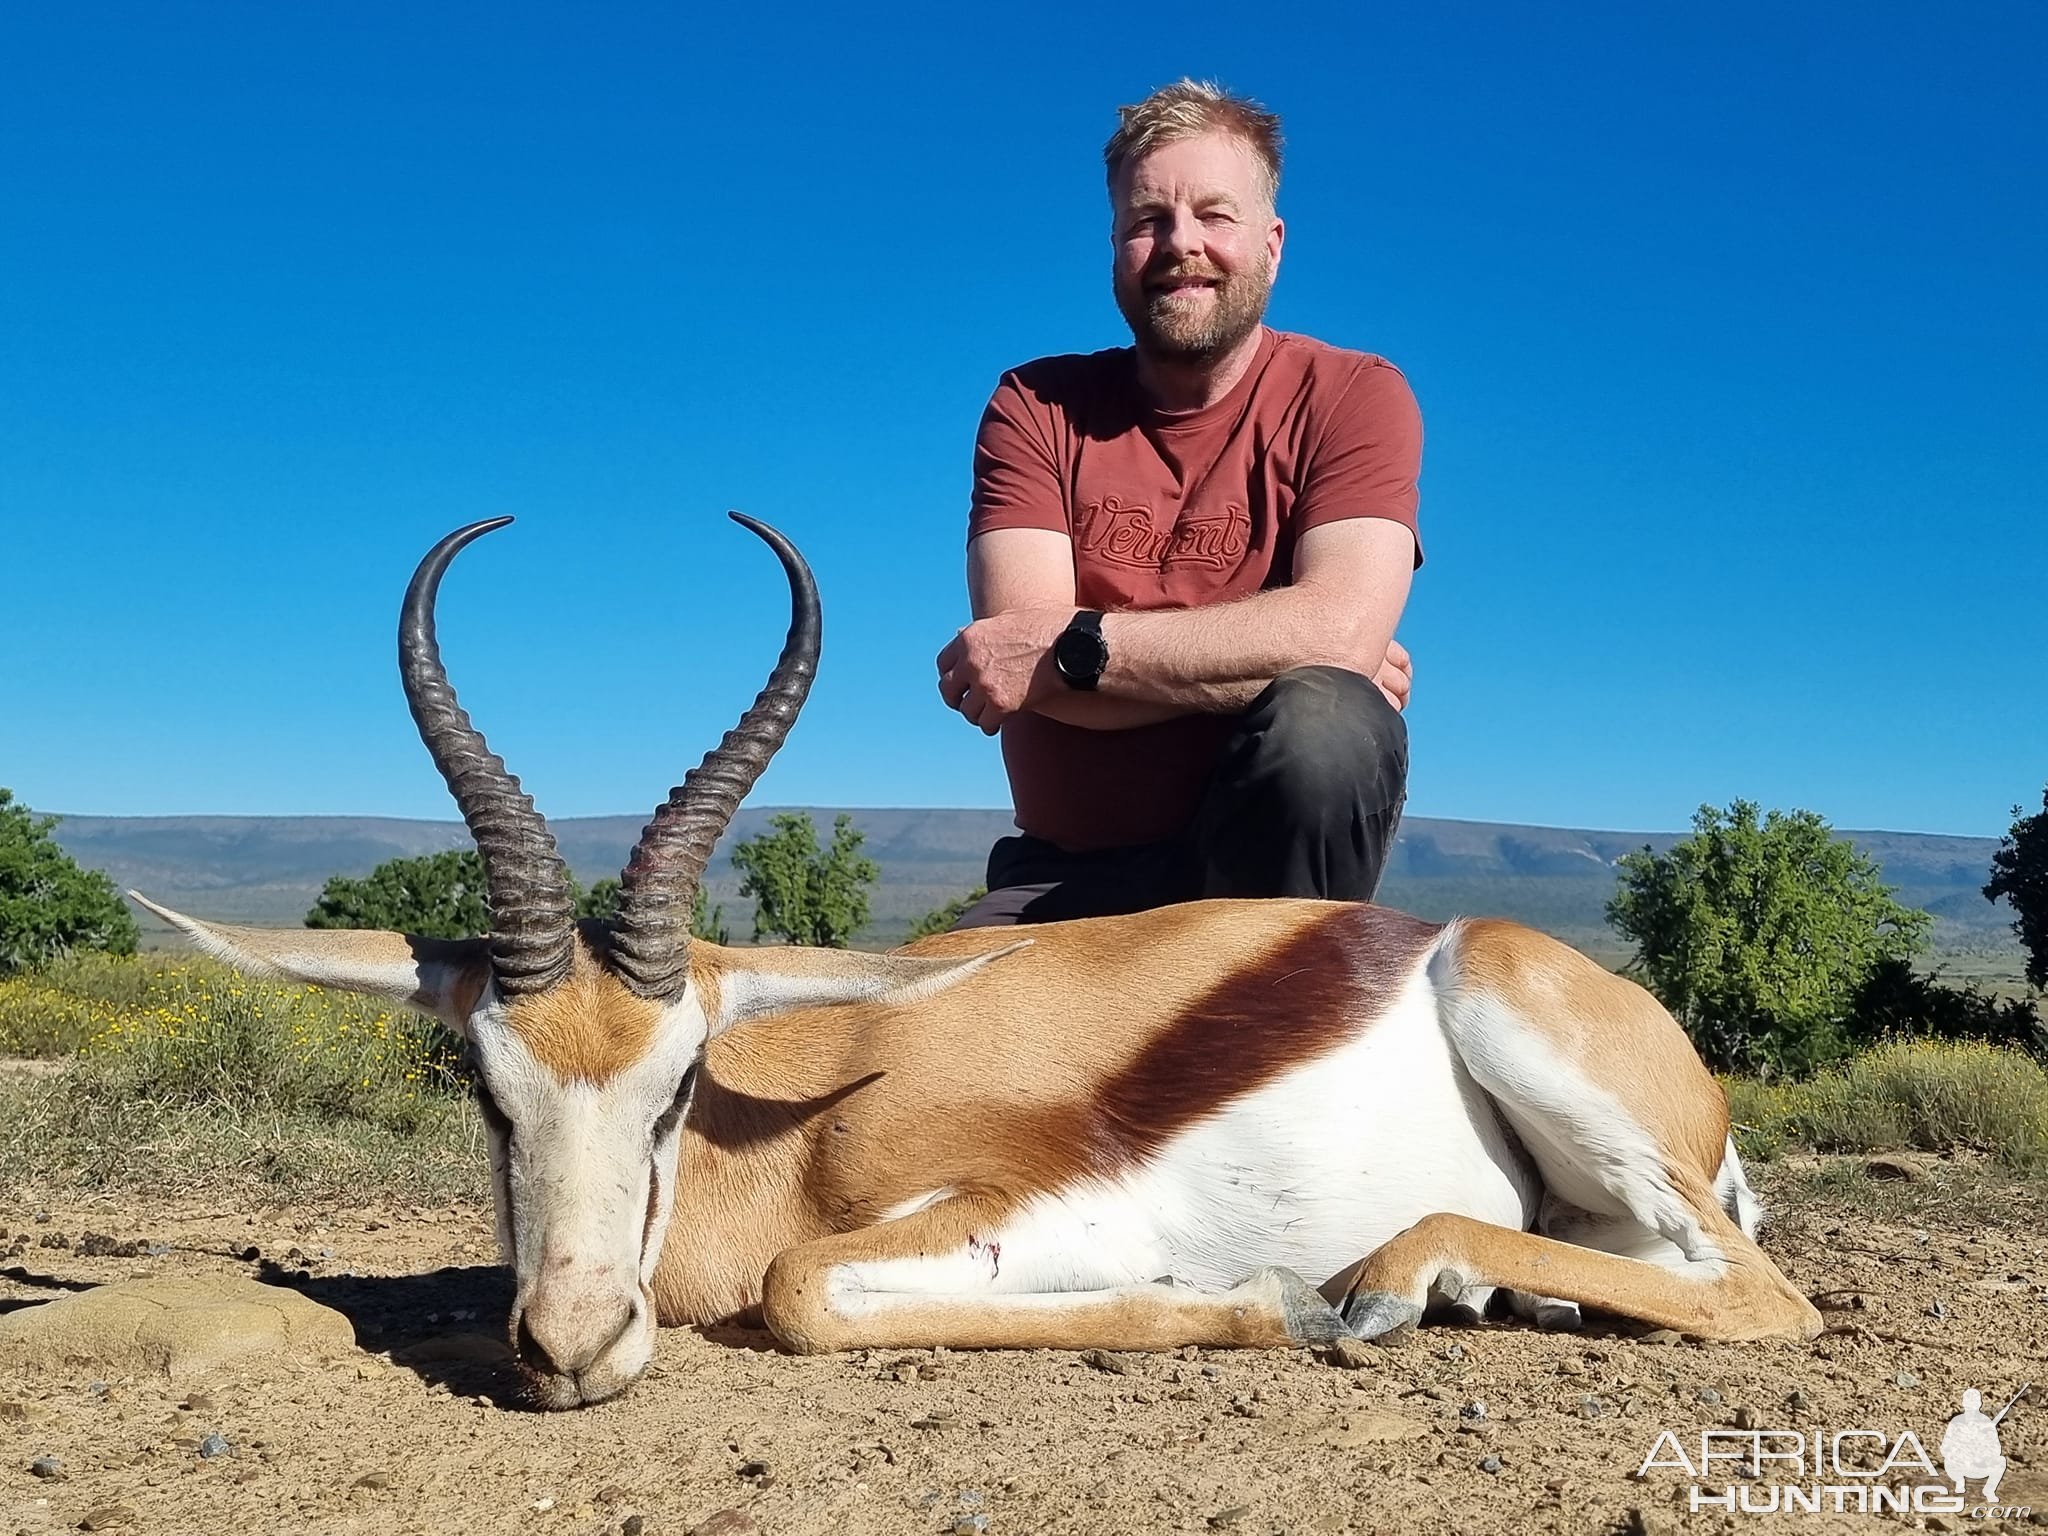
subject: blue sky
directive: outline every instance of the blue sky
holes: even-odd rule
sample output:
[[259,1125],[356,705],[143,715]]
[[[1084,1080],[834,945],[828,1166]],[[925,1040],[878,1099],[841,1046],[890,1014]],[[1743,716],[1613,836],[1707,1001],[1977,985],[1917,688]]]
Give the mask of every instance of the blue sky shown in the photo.
[[1423,403],[1425,566],[1400,632],[1417,656],[1412,813],[1567,825],[1663,829],[1737,795],[1815,809],[1842,826],[1996,834],[2048,777],[2044,115],[2048,14],[2036,6],[1424,6],[927,9],[352,5],[14,7],[0,44],[0,781],[36,807],[83,813],[450,813],[398,695],[391,638],[402,584],[428,543],[462,521],[515,514],[448,578],[441,634],[465,702],[550,815],[644,812],[719,736],[766,675],[786,611],[773,558],[721,515],[735,506],[783,526],[811,556],[826,595],[827,655],[812,705],[755,797],[763,803],[1006,805],[997,748],[938,702],[931,657],[963,619],[962,530],[973,425],[1000,370],[1033,355],[1118,345],[1098,155],[1116,105],[1184,72],[1224,79],[1285,116],[1287,252],[1269,321],[1398,361]]

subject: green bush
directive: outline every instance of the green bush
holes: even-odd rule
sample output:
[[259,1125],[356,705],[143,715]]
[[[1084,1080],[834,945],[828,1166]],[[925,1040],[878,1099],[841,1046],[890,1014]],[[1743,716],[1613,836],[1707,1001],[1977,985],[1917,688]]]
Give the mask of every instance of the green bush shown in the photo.
[[51,837],[58,818],[36,816],[0,787],[0,978],[77,950],[134,953],[138,937],[134,919],[104,873],[82,869]]

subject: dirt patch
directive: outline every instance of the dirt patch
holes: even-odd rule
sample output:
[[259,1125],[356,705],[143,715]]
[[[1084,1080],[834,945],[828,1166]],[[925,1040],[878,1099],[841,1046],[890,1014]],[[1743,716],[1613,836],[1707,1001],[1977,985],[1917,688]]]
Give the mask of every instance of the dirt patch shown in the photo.
[[[291,1531],[621,1533],[681,1536],[722,1515],[721,1531],[1038,1533],[1747,1530],[1754,1517],[1686,1512],[1681,1474],[1663,1468],[1632,1480],[1661,1429],[1687,1437],[1752,1416],[1767,1427],[1909,1427],[1932,1447],[1967,1386],[2000,1404],[2029,1376],[2048,1377],[2048,1243],[2034,1196],[1974,1179],[1963,1191],[1938,1163],[1929,1182],[1852,1185],[1861,1174],[1795,1166],[1766,1184],[1783,1211],[1766,1244],[1839,1330],[1809,1344],[1646,1343],[1610,1327],[1562,1337],[1507,1324],[1431,1330],[1339,1366],[1305,1352],[1150,1355],[880,1351],[815,1359],[789,1358],[760,1333],[665,1330],[650,1375],[620,1401],[560,1416],[519,1409],[499,1326],[509,1295],[483,1206],[233,1208],[122,1197],[0,1207],[0,1312],[136,1276],[246,1276],[297,1290],[347,1316],[363,1349],[334,1363],[302,1362],[175,1385],[148,1375],[102,1381],[0,1374],[0,1529],[44,1536],[114,1508],[133,1532]],[[2002,1498],[2048,1512],[2048,1401],[2022,1401],[2001,1427],[2010,1467]],[[1871,1516],[1805,1515],[1800,1531],[1869,1530]],[[145,1247],[119,1258],[79,1241],[89,1231]]]

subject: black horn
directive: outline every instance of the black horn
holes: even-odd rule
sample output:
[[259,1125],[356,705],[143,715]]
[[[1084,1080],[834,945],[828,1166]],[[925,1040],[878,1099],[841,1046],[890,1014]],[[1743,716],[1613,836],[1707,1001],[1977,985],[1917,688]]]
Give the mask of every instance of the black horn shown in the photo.
[[821,609],[815,580],[801,555],[786,537],[766,524],[733,511],[728,515],[768,543],[782,562],[791,588],[792,616],[784,646],[767,683],[733,729],[673,791],[644,830],[622,875],[619,913],[612,940],[612,967],[635,992],[652,999],[678,996],[687,976],[690,914],[696,889],[714,848],[744,798],[789,733],[815,677],[821,643]]
[[422,739],[448,785],[475,842],[485,870],[492,928],[489,947],[500,989],[515,995],[544,991],[564,977],[572,961],[574,916],[568,871],[542,816],[461,708],[442,664],[435,632],[434,605],[441,577],[456,554],[473,540],[513,521],[503,517],[472,524],[444,537],[421,561],[406,593],[399,626],[399,661],[405,694]]

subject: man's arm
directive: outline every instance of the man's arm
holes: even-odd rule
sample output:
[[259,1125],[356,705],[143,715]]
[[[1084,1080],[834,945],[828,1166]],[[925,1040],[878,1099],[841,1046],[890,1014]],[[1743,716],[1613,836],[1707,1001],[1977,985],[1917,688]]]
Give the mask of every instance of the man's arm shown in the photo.
[[1102,627],[1111,660],[1094,694],[1068,689],[1051,666],[1050,646],[1075,612],[1071,544],[1065,535],[1038,529],[992,530],[970,543],[969,582],[976,619],[939,654],[940,689],[947,702],[988,733],[1024,708],[1091,728],[1123,728],[1192,712],[1229,712],[1243,708],[1283,670],[1324,663],[1375,676],[1397,707],[1406,703],[1408,658],[1391,640],[1411,583],[1416,548],[1411,530],[1392,519],[1364,517],[1327,522],[1303,532],[1296,546],[1292,584],[1226,603],[1192,609],[1108,614]]

